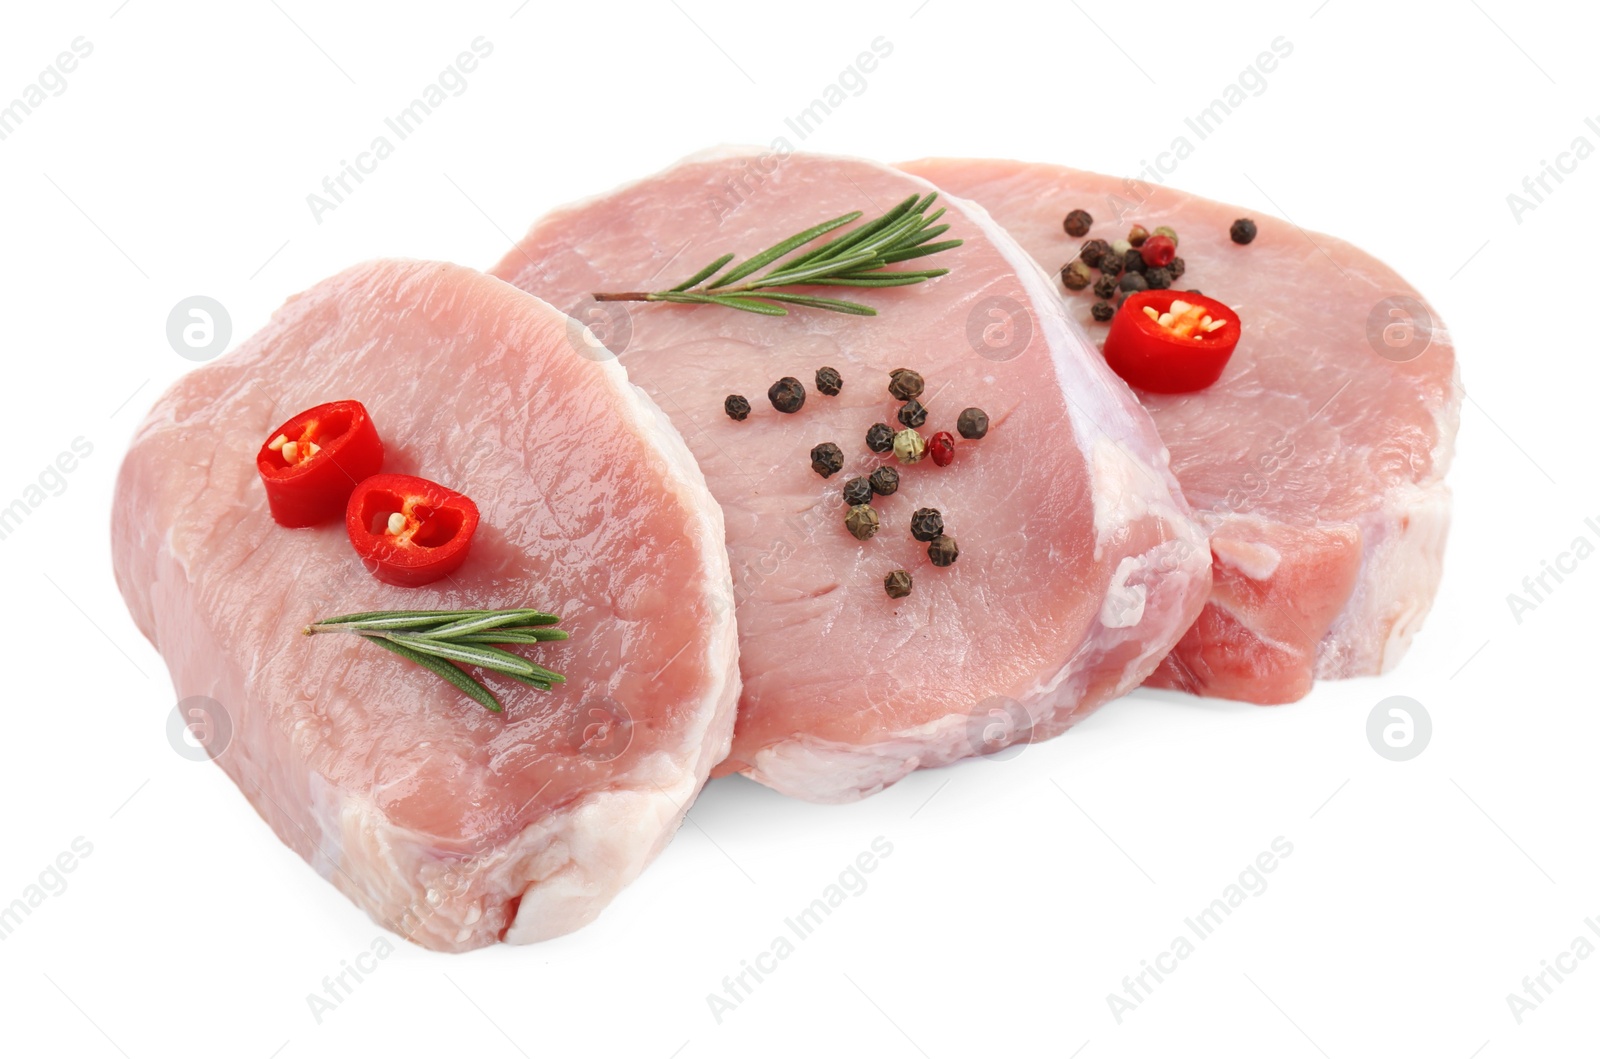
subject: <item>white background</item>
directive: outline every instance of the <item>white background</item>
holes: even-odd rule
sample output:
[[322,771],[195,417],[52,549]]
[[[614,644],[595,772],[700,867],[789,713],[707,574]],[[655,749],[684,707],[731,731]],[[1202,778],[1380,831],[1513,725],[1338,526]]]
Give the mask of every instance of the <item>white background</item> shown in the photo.
[[[1519,624],[1505,598],[1600,520],[1594,469],[1596,197],[1600,160],[1587,160],[1518,224],[1505,197],[1581,134],[1598,147],[1593,9],[1495,0],[1437,4],[1319,0],[1256,4],[748,3],[672,0],[604,10],[592,3],[341,4],[106,1],[7,6],[0,35],[0,104],[82,35],[94,51],[0,146],[5,393],[0,504],[11,502],[80,436],[94,451],[0,548],[8,703],[0,752],[0,905],[11,902],[80,835],[94,850],[0,948],[0,1053],[86,1056],[581,1055],[1195,1055],[1504,1057],[1594,1054],[1600,957],[1589,958],[1518,1024],[1504,999],[1599,920],[1593,660],[1600,558],[1588,559]],[[168,310],[195,293],[221,300],[240,342],[288,295],[360,259],[397,254],[490,266],[536,215],[722,141],[768,143],[879,35],[894,51],[801,147],[898,160],[932,154],[1012,156],[1131,175],[1280,35],[1295,50],[1171,179],[1185,188],[1353,240],[1400,268],[1449,321],[1468,390],[1454,472],[1455,520],[1439,602],[1408,657],[1390,676],[1324,685],[1299,704],[1274,710],[1142,691],[1017,757],[922,773],[859,805],[812,807],[739,779],[711,783],[672,847],[594,926],[553,943],[446,957],[405,945],[319,1025],[305,1000],[381,932],[278,842],[217,767],[180,758],[164,736],[173,698],[162,661],[132,626],[110,577],[107,532],[112,481],[130,433],[159,393],[190,366],[166,342]],[[479,35],[493,56],[339,208],[315,223],[305,199]],[[894,845],[869,882],[719,1025],[705,1001],[879,835]],[[1255,895],[1119,1025],[1106,1002],[1279,835],[1294,849]],[[1433,717],[1433,741],[1414,761],[1388,762],[1367,745],[1366,716],[1388,695],[1413,696]]]

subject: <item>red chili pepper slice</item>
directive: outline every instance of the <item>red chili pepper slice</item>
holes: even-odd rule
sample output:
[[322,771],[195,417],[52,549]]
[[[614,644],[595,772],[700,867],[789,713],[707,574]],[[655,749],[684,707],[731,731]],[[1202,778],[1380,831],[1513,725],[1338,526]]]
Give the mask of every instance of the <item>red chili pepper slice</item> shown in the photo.
[[351,542],[370,573],[387,584],[414,588],[434,581],[456,570],[466,560],[479,520],[479,512],[474,502],[464,495],[439,484],[413,476],[391,473],[374,475],[361,482],[350,496],[346,511],[346,527]]
[[303,527],[338,520],[358,483],[381,470],[385,449],[367,410],[359,401],[345,400],[327,403],[302,411],[272,432],[258,451],[257,464],[273,519],[284,527]]
[[1240,317],[1225,304],[1200,294],[1164,289],[1132,293],[1113,317],[1104,347],[1107,364],[1133,387],[1156,393],[1180,393],[1198,391],[1218,381],[1241,335]]

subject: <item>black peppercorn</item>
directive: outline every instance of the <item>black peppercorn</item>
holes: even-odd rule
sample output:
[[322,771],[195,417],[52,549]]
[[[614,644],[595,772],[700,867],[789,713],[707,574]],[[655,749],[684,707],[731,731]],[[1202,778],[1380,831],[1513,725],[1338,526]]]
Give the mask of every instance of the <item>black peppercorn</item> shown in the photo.
[[924,389],[924,381],[922,376],[915,371],[904,368],[897,368],[890,373],[889,393],[897,400],[904,401],[920,396]]
[[873,493],[867,478],[861,476],[857,476],[846,481],[843,487],[842,494],[844,502],[850,506],[870,503]]
[[1202,295],[1204,293],[1198,289],[1189,289],[1184,292],[1186,293],[1198,295]]
[[1119,289],[1125,292],[1133,292],[1147,290],[1149,285],[1144,274],[1130,271],[1122,276],[1119,281]]
[[795,413],[803,406],[806,396],[803,386],[798,380],[792,377],[783,377],[768,389],[769,400],[780,413]]
[[1093,319],[1098,322],[1109,322],[1115,314],[1116,310],[1109,301],[1102,300],[1094,303],[1091,307],[1091,314]]
[[1095,282],[1093,286],[1093,294],[1100,299],[1107,299],[1113,297],[1117,289],[1118,279],[1114,276],[1102,274]]
[[1091,280],[1091,273],[1089,267],[1081,260],[1075,260],[1062,267],[1060,275],[1064,286],[1069,290],[1081,290],[1088,286]]
[[1081,209],[1075,209],[1068,213],[1064,221],[1064,228],[1067,234],[1077,238],[1087,234],[1093,222],[1092,216],[1087,212]]
[[1129,232],[1127,238],[1131,246],[1136,248],[1141,246],[1151,234],[1142,225],[1133,225]]
[[938,567],[948,567],[956,561],[959,555],[959,548],[955,539],[950,537],[941,535],[935,538],[928,546],[928,555],[933,564]]
[[1234,221],[1230,228],[1230,237],[1235,244],[1245,245],[1251,243],[1257,234],[1257,226],[1253,220],[1246,218],[1241,218]]
[[1172,278],[1170,271],[1164,267],[1150,269],[1144,274],[1148,289],[1157,290],[1171,288]]
[[904,570],[895,570],[888,574],[884,580],[885,591],[890,598],[895,599],[904,598],[910,594],[912,587],[912,579],[910,574]]
[[918,400],[912,399],[902,406],[897,415],[899,422],[906,427],[913,428],[921,427],[927,420],[927,410]]
[[962,437],[969,440],[975,440],[983,438],[989,429],[989,419],[984,411],[975,407],[970,407],[963,410],[960,414],[957,421],[957,430]]
[[839,372],[831,367],[823,367],[818,369],[815,375],[815,383],[818,391],[827,396],[837,396],[842,390],[842,379]]
[[868,504],[851,506],[845,517],[845,525],[848,531],[859,540],[868,540],[877,533],[880,524],[877,511]]
[[892,449],[894,432],[886,423],[875,423],[867,431],[865,440],[868,447],[871,451],[878,453],[887,453]]
[[897,491],[899,484],[899,475],[897,469],[891,466],[881,466],[872,472],[868,479],[871,490],[878,495],[883,496],[891,495]]
[[1091,267],[1098,267],[1101,261],[1110,251],[1110,245],[1106,240],[1097,238],[1086,241],[1080,249],[1080,258]]
[[935,508],[919,508],[913,515],[910,522],[911,534],[918,541],[929,542],[943,535],[944,525],[941,513]]
[[1186,270],[1186,265],[1183,257],[1174,257],[1167,267],[1167,269],[1173,280],[1180,278]]
[[1115,278],[1125,270],[1125,258],[1123,253],[1118,253],[1113,251],[1106,254],[1102,259],[1099,266],[1102,274]]
[[1131,249],[1124,254],[1124,271],[1128,273],[1141,273],[1145,271],[1147,266],[1140,251]]
[[841,470],[844,462],[843,453],[835,443],[829,442],[815,446],[811,451],[811,466],[822,478],[827,478]]
[[724,408],[727,415],[732,419],[739,421],[745,420],[751,411],[751,407],[747,399],[743,395],[732,394],[725,399]]

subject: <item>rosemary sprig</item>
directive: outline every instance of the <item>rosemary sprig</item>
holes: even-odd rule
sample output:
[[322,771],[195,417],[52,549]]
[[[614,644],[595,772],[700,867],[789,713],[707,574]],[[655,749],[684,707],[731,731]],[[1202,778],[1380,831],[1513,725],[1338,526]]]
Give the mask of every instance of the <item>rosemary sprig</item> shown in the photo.
[[[597,301],[649,301],[685,304],[708,304],[773,316],[787,315],[786,304],[864,316],[877,315],[874,309],[860,303],[812,295],[778,291],[773,288],[810,285],[873,288],[908,285],[947,274],[948,269],[887,270],[888,265],[930,255],[962,245],[960,239],[933,242],[950,227],[935,224],[945,211],[926,212],[938,193],[911,196],[880,217],[811,250],[779,263],[780,259],[829,232],[862,217],[859,210],[813,226],[760,252],[713,280],[736,257],[732,254],[723,255],[674,287],[664,291],[594,293]],[[748,279],[771,264],[771,270]]]
[[550,627],[561,621],[557,616],[530,608],[495,610],[378,611],[344,615],[315,622],[304,629],[306,635],[341,632],[357,635],[438,675],[493,713],[502,713],[502,705],[482,683],[460,668],[464,665],[487,670],[546,691],[565,677],[502,648],[511,645],[522,645],[569,639],[567,631]]

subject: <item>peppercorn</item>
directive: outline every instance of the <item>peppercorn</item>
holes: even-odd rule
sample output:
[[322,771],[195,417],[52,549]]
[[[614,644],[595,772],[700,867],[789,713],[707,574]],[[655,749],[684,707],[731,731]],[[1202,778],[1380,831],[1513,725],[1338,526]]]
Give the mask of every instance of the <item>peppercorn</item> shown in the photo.
[[742,421],[746,419],[751,411],[751,407],[747,399],[743,395],[732,394],[725,399],[724,408],[727,415],[733,420]]
[[1117,277],[1103,273],[1095,282],[1093,286],[1093,294],[1100,299],[1106,299],[1112,297],[1117,289],[1118,281]]
[[1134,292],[1148,289],[1148,284],[1144,274],[1130,271],[1122,276],[1119,281],[1119,289],[1125,292]]
[[1253,220],[1246,218],[1241,218],[1234,221],[1230,228],[1230,237],[1235,244],[1245,245],[1251,243],[1257,234],[1257,226]]
[[1064,286],[1069,290],[1081,290],[1088,286],[1091,280],[1091,274],[1088,266],[1081,260],[1075,260],[1062,267],[1060,275]]
[[1203,292],[1198,289],[1189,289],[1184,292],[1186,293],[1198,295],[1203,295]]
[[848,531],[859,540],[866,541],[877,533],[880,525],[878,513],[870,504],[861,504],[850,507],[845,517],[845,525]]
[[1124,272],[1144,272],[1147,266],[1139,250],[1131,249],[1124,254]]
[[1175,280],[1181,277],[1186,270],[1186,265],[1183,258],[1175,256],[1170,263],[1166,266],[1172,277]]
[[899,421],[904,427],[916,428],[921,427],[927,420],[927,410],[918,400],[912,399],[902,406],[896,415]]
[[1171,240],[1175,247],[1178,243],[1178,236],[1174,229],[1169,226],[1159,226],[1154,230],[1153,235],[1165,236]]
[[913,464],[923,459],[926,453],[926,445],[924,440],[916,430],[909,428],[896,433],[894,445],[895,456],[902,464]]
[[1170,263],[1176,252],[1176,245],[1166,236],[1152,235],[1141,248],[1141,256],[1148,267],[1164,267]]
[[886,496],[894,494],[897,490],[899,485],[899,475],[896,468],[886,465],[875,469],[868,478],[870,489],[879,496]]
[[1106,240],[1096,238],[1086,241],[1080,249],[1080,258],[1088,265],[1092,267],[1098,267],[1102,258],[1110,251],[1110,245]]
[[1151,268],[1146,272],[1145,277],[1148,289],[1155,290],[1167,289],[1171,287],[1172,280],[1171,273],[1165,268]]
[[894,432],[887,424],[879,422],[872,425],[867,431],[865,440],[868,447],[871,451],[878,453],[886,453],[892,449]]
[[888,573],[884,580],[885,591],[890,598],[895,599],[904,598],[910,594],[912,587],[912,579],[910,574],[901,568]]
[[975,407],[968,407],[961,412],[957,421],[957,429],[961,437],[970,440],[982,439],[986,434],[989,428],[989,419],[984,411]]
[[1081,209],[1075,209],[1068,213],[1064,221],[1064,228],[1067,234],[1077,238],[1087,234],[1093,222],[1092,216],[1087,212]]
[[867,478],[858,476],[848,480],[843,486],[842,495],[844,502],[850,506],[870,503],[873,493]]
[[1128,250],[1132,248],[1132,244],[1127,239],[1118,239],[1111,242],[1111,246],[1112,252],[1119,256],[1125,255]]
[[893,369],[890,375],[889,392],[896,400],[905,401],[920,396],[924,389],[924,381],[922,376],[915,371],[904,368]]
[[1101,260],[1099,267],[1103,275],[1115,278],[1125,271],[1125,252],[1108,252]]
[[803,406],[806,396],[803,386],[798,380],[792,377],[783,377],[768,389],[769,400],[780,413],[795,413]]
[[838,445],[831,442],[816,445],[811,451],[811,466],[822,478],[827,478],[841,470],[844,462],[843,454]]
[[952,565],[959,556],[959,548],[956,539],[942,535],[935,538],[928,546],[928,555],[934,566],[943,568]]
[[913,538],[921,542],[930,542],[943,535],[944,525],[941,513],[935,508],[919,508],[911,517],[910,527]]
[[955,457],[955,439],[949,432],[941,431],[932,435],[928,442],[928,454],[935,464],[940,467],[950,466]]
[[837,396],[842,388],[842,379],[839,372],[834,368],[826,366],[818,369],[815,375],[815,383],[818,390],[823,394],[829,396]]
[[1143,226],[1135,224],[1130,230],[1127,237],[1131,247],[1138,248],[1143,244],[1150,234]]
[[1115,314],[1116,310],[1109,301],[1102,300],[1094,303],[1091,307],[1091,314],[1093,319],[1098,322],[1109,322]]

